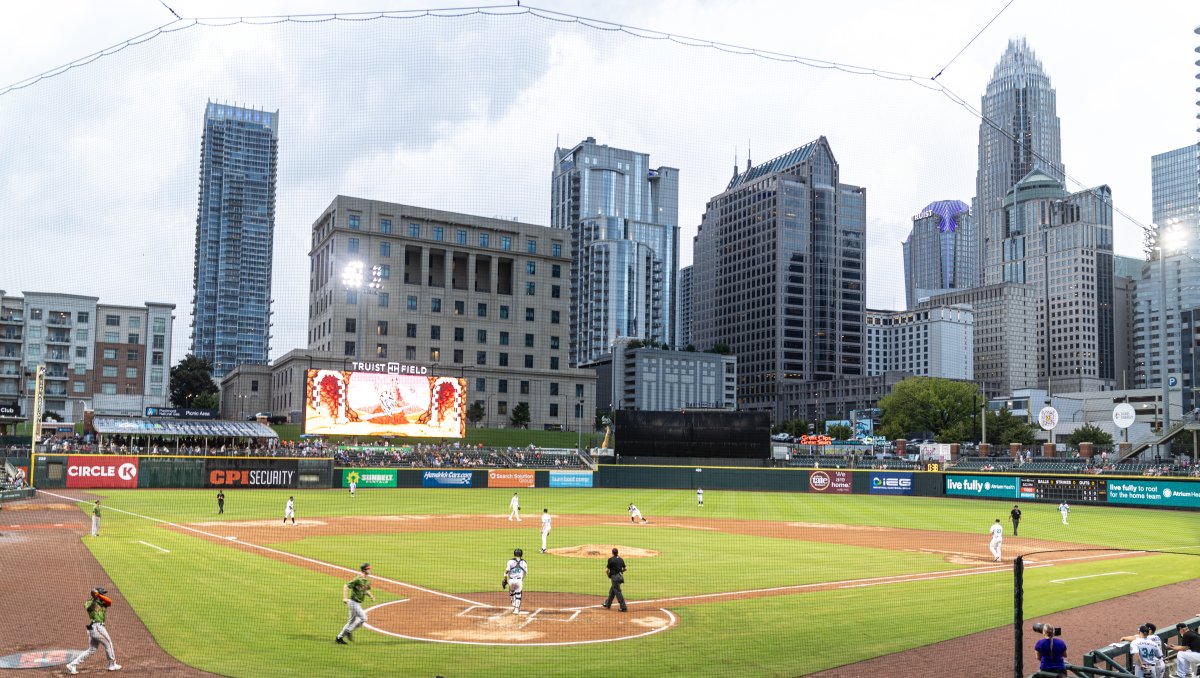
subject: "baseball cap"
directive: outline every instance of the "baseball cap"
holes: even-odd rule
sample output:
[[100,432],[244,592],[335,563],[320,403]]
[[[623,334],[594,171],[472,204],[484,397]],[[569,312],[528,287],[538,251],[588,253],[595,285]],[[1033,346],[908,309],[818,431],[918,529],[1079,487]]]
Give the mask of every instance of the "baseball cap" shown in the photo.
[[1175,626],[1176,629],[1186,629],[1188,628],[1186,623],[1179,622]]
[[1148,634],[1150,633],[1150,629],[1147,625],[1142,625],[1138,627],[1138,632],[1144,634]]

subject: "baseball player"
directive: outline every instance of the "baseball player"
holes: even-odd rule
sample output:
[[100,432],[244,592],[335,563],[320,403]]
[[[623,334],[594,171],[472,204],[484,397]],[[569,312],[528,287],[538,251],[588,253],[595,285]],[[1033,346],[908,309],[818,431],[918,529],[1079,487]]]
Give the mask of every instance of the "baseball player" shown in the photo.
[[547,547],[547,537],[551,530],[551,517],[548,513],[548,509],[544,508],[541,520],[542,522],[541,538],[542,540],[541,553],[546,553]]
[[1161,645],[1151,640],[1150,636],[1153,632],[1149,626],[1141,625],[1130,643],[1129,651],[1135,658],[1134,665],[1137,678],[1163,678],[1166,672],[1166,668]]
[[1070,509],[1067,503],[1064,501],[1057,507],[1062,517],[1062,525],[1068,525],[1068,514]]
[[698,488],[696,490],[698,506],[704,506],[704,492],[702,488]]
[[294,497],[290,495],[285,508],[285,514],[283,519],[283,523],[286,527],[289,517],[292,521],[292,525],[295,526]]
[[1000,519],[998,517],[990,529],[991,539],[989,545],[989,549],[994,557],[994,562],[1001,562],[1001,551],[1003,530]]
[[522,603],[523,581],[528,572],[527,562],[523,558],[523,550],[518,548],[513,551],[513,558],[507,562],[502,583],[502,589],[507,589],[513,608],[513,614],[520,614],[520,608]]
[[106,596],[107,590],[101,587],[96,587],[90,592],[90,597],[84,606],[89,618],[88,631],[90,647],[65,666],[69,674],[77,674],[79,665],[96,651],[99,647],[103,646],[109,662],[108,671],[116,671],[122,668],[116,661],[112,641],[105,627],[106,611],[113,601]]
[[627,510],[630,514],[632,523],[636,524],[639,518],[642,523],[648,523],[647,519],[643,517],[640,511],[634,504],[630,503],[627,508]]
[[521,520],[519,513],[520,508],[519,503],[518,493],[515,491],[510,501],[510,510],[509,521],[511,521],[515,518],[519,523]]
[[372,566],[367,562],[360,567],[361,575],[343,585],[343,602],[349,607],[349,620],[334,640],[339,644],[346,644],[347,639],[353,641],[352,632],[367,621],[367,615],[362,605],[368,597],[374,602],[375,598],[371,592],[370,574]]
[[350,497],[353,498],[355,494],[357,483],[355,480],[351,480],[348,485]]
[[225,496],[223,490],[219,490],[217,495],[218,511],[219,514],[223,514],[224,510]]
[[98,537],[101,517],[101,500],[96,499],[92,511],[92,515],[91,536]]
[[1010,513],[1010,517],[1013,528],[1013,536],[1018,536],[1018,529],[1022,514],[1021,510],[1018,505],[1014,505]]

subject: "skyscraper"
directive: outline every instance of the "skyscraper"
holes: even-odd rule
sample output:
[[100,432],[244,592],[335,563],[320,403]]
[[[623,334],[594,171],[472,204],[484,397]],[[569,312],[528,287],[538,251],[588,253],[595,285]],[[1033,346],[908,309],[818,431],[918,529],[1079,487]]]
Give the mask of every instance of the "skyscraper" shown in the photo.
[[1061,158],[1060,122],[1056,113],[1056,94],[1040,62],[1023,39],[1011,40],[995,69],[981,101],[982,120],[979,131],[978,166],[975,203],[972,212],[979,225],[981,279],[983,284],[1003,283],[1003,258],[1000,244],[1006,237],[1005,200],[1010,188],[1036,168],[1052,179],[1065,183],[1065,171]]
[[676,284],[679,265],[678,170],[670,167],[649,168],[649,155],[597,144],[591,136],[570,149],[556,148],[552,178],[551,228],[570,230],[572,267],[570,286],[571,300],[570,352],[572,366],[587,364],[610,352],[613,341],[626,338],[677,346]]
[[908,238],[902,243],[907,309],[915,309],[919,301],[935,294],[978,286],[979,267],[976,252],[978,241],[968,206],[957,199],[932,202],[913,218],[913,226]]
[[278,114],[209,102],[205,108],[195,252],[192,353],[211,362],[215,379],[241,364],[267,364],[270,348],[272,261],[275,214]]
[[824,136],[781,156],[734,174],[725,191],[709,200],[694,246],[693,283],[693,342],[698,350],[707,350],[718,344],[727,344],[738,358],[738,394],[740,410],[780,409],[786,392],[811,382],[866,375],[864,319],[866,189],[840,183],[840,169]]

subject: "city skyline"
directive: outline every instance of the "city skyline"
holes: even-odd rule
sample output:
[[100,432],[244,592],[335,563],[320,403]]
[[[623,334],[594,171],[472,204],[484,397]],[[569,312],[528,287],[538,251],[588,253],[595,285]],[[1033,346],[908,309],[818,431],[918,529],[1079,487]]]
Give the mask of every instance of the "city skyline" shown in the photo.
[[[248,27],[176,33],[0,98],[0,130],[20,133],[0,135],[0,201],[17,249],[50,240],[58,257],[86,261],[101,251],[106,264],[47,275],[35,257],[22,257],[8,266],[4,287],[10,291],[85,292],[123,304],[154,297],[189,307],[192,238],[180,235],[194,225],[197,121],[187,114],[207,97],[290,111],[283,122],[275,288],[275,354],[304,345],[307,220],[338,193],[549,224],[545,158],[553,147],[592,135],[617,148],[635,148],[680,171],[680,240],[690,243],[706,201],[725,185],[733,159],[759,161],[825,134],[858,184],[872,187],[867,217],[868,266],[881,269],[867,289],[868,306],[902,308],[902,277],[885,263],[897,258],[915,206],[950,195],[967,199],[973,194],[979,121],[938,94],[914,85],[763,61],[746,73],[746,58],[552,28],[535,20],[518,36],[536,57],[500,62],[493,85],[461,74],[475,53],[424,67],[453,76],[431,107],[415,108],[402,98],[360,95],[371,73],[394,72],[397,91],[423,84],[393,67],[405,53],[382,48],[361,77],[333,55],[321,66],[306,57],[288,30]],[[1152,19],[1118,8],[1101,19],[1056,8],[1011,7],[938,79],[975,107],[1009,39],[1023,34],[1054,82],[1068,170],[1083,183],[1112,185],[1118,208],[1150,223],[1150,156],[1193,140],[1193,18],[1181,7]],[[935,73],[957,49],[912,42],[915,19],[880,2],[864,17],[825,16],[834,30],[798,45],[760,19],[796,11],[778,3],[740,3],[740,11],[681,3],[616,3],[606,6],[607,19],[730,42],[907,72]],[[12,41],[18,56],[0,67],[3,82],[13,82],[171,19],[139,7],[66,31],[38,33],[38,13]],[[939,10],[937,31],[968,39],[998,8]],[[594,91],[628,88],[619,110],[560,101],[562,88],[585,80]],[[413,36],[417,45],[441,56],[437,44],[484,27],[481,21]],[[1117,214],[1114,232],[1118,253],[1139,255],[1141,231]],[[334,22],[326,42],[387,37],[395,27],[363,29]],[[1119,38],[1154,65],[1135,69],[1111,56],[1101,43]],[[184,4],[173,7],[183,15],[278,11],[278,5],[250,3],[246,10]],[[77,243],[72,236],[84,228],[100,240],[131,243],[124,253]],[[744,97],[711,95],[720,82],[738,82],[737,91],[756,91],[752,109]],[[1090,39],[1075,42],[1060,39],[1065,20]],[[113,31],[114,18],[133,19],[138,28]],[[83,22],[90,8],[73,5],[69,15]],[[288,5],[288,11],[320,11],[321,4]],[[650,115],[670,122],[647,129],[640,123]],[[235,67],[241,62],[266,64],[262,72]],[[176,323],[176,341],[186,341],[187,324]],[[683,246],[679,264],[691,263],[691,247]],[[655,64],[652,77],[628,77]],[[680,59],[696,68],[668,71]],[[376,8],[349,2],[341,11]],[[495,39],[514,37],[506,28]],[[406,115],[389,114],[399,104]]]

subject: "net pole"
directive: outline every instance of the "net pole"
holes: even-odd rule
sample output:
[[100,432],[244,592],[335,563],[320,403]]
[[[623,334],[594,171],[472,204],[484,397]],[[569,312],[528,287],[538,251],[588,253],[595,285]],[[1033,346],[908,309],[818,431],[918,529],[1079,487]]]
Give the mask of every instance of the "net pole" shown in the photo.
[[1013,563],[1014,597],[1013,601],[1014,645],[1014,655],[1013,678],[1022,678],[1023,674],[1023,577],[1024,565],[1022,556],[1018,556]]

